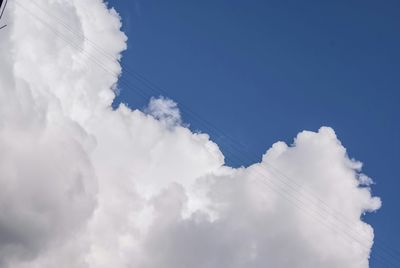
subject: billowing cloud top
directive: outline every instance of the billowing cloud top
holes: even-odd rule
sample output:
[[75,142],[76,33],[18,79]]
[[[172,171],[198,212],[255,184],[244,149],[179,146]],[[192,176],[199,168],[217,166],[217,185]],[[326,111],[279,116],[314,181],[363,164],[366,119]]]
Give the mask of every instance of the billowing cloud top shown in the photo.
[[373,229],[361,220],[361,214],[380,208],[380,200],[371,196],[368,186],[370,178],[359,174],[362,164],[350,159],[332,129],[324,127],[317,132],[301,132],[290,147],[280,141],[265,153],[261,162],[246,168],[231,168],[224,165],[224,155],[206,134],[193,133],[182,124],[177,104],[167,99],[152,99],[146,111],[132,110],[123,105],[114,111],[111,107],[115,88],[121,68],[118,62],[121,51],[126,48],[126,37],[120,30],[119,15],[99,0],[15,0],[10,2],[5,18],[9,25],[0,34],[0,267],[13,268],[240,268],[344,267],[366,268],[373,240]]

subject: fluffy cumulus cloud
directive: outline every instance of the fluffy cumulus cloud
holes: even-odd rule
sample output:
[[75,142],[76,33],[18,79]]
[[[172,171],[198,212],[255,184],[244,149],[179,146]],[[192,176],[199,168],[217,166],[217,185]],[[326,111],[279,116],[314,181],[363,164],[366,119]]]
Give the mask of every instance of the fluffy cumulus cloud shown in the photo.
[[275,143],[265,154],[260,162],[245,168],[230,168],[224,164],[224,157],[216,144],[205,134],[191,132],[182,122],[176,103],[167,99],[153,99],[143,112],[120,105],[116,110],[111,107],[121,68],[118,62],[121,53],[126,47],[126,37],[120,30],[120,20],[116,11],[108,8],[101,0],[11,0],[5,17],[9,25],[0,34],[0,268],[167,268],[320,267],[333,268],[340,267],[367,268],[373,239],[373,228],[362,221],[362,214],[379,209],[380,199],[371,196],[369,186],[372,180],[360,173],[361,164],[349,158],[333,130],[325,127],[316,132],[301,131],[290,146],[282,142]]

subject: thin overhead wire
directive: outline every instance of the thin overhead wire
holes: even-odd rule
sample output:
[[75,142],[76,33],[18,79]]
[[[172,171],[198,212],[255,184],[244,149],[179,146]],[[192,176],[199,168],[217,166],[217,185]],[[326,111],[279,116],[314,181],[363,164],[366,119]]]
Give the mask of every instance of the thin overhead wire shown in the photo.
[[[8,0],[5,0],[5,2],[0,14],[0,19],[3,17],[4,11],[7,5]],[[1,9],[1,5],[0,7]]]
[[[6,6],[7,6],[8,0],[5,0],[4,5],[2,8],[0,3],[0,7],[1,11],[0,16],[0,22],[2,18],[3,17]],[[1,25],[0,30],[7,26],[7,24],[6,24],[2,26]],[[2,0],[1,3],[3,2]]]

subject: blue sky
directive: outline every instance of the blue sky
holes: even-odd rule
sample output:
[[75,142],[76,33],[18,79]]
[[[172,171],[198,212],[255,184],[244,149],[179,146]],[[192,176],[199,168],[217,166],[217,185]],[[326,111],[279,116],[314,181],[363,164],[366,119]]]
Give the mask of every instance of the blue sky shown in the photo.
[[[383,206],[377,213],[367,215],[366,220],[374,226],[376,237],[395,252],[386,258],[400,257],[398,228],[400,221],[397,192],[400,184],[395,168],[400,161],[399,153],[400,147],[399,104],[400,98],[400,35],[400,1],[261,1],[209,0],[197,1],[161,0],[123,1],[109,0],[110,4],[116,8],[123,18],[124,30],[129,37],[128,48],[124,55],[123,64],[125,68],[139,73],[164,90],[165,96],[174,99],[182,108],[184,119],[193,129],[209,133],[225,153],[229,164],[244,165],[254,162],[277,140],[283,140],[290,143],[295,135],[302,130],[315,130],[324,125],[333,127],[351,156],[365,163],[362,171],[374,179],[373,193],[382,198]],[[122,91],[116,102],[124,102],[135,108],[143,108],[148,101],[148,96],[144,96],[132,87],[121,84]],[[233,140],[240,143],[240,149],[247,152],[238,162],[231,152]],[[141,84],[137,78],[136,85],[150,95],[160,94]],[[229,138],[224,137],[197,117],[210,123],[223,133],[229,133]],[[132,77],[125,72],[123,77],[132,81]],[[379,267],[372,260],[371,267]]]

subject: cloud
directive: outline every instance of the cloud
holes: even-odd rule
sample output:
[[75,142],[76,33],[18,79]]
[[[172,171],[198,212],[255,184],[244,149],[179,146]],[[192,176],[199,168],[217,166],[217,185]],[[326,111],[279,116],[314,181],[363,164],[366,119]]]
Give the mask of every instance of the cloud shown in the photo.
[[176,125],[181,125],[182,123],[180,112],[175,102],[169,99],[165,98],[161,96],[160,98],[151,98],[148,106],[145,110],[145,112],[151,115],[155,118],[171,127],[178,126]]
[[120,30],[120,17],[100,0],[16,1],[11,2],[7,11],[8,27],[1,32],[0,54],[0,266],[7,268],[130,268],[283,267],[367,267],[373,236],[372,227],[360,220],[363,213],[377,210],[381,204],[379,198],[372,197],[370,191],[371,179],[359,173],[362,165],[351,159],[331,128],[323,127],[317,132],[304,131],[298,134],[292,146],[279,141],[267,151],[261,162],[246,168],[230,168],[224,164],[224,156],[207,134],[193,133],[183,124],[176,103],[166,98],[153,98],[144,112],[121,105],[114,111],[111,106],[121,68],[118,62],[126,45],[126,37]]

